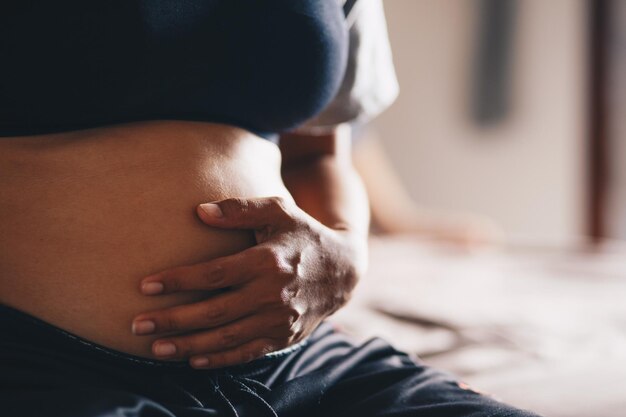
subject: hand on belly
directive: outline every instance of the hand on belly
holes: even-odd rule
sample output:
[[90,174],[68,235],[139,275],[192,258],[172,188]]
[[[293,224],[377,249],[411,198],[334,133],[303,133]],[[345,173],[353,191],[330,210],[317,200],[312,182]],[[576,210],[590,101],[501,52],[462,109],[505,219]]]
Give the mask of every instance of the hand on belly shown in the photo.
[[326,227],[299,209],[292,201],[274,197],[253,199],[230,199],[198,206],[198,215],[208,225],[221,228],[251,229],[255,231],[258,244],[237,254],[194,265],[177,267],[143,279],[140,288],[147,297],[202,290],[223,290],[219,294],[195,303],[144,313],[134,318],[132,331],[138,335],[150,335],[175,334],[153,342],[152,352],[159,359],[189,359],[192,366],[199,368],[216,368],[247,362],[300,341],[312,332],[323,319],[343,305],[354,283],[354,270],[347,243],[341,232]]
[[8,138],[0,142],[0,302],[96,343],[138,356],[151,356],[151,339],[135,337],[130,330],[131,319],[140,312],[186,304],[205,298],[205,292],[187,292],[158,297],[144,297],[136,289],[142,277],[173,266],[197,263],[238,252],[256,243],[250,230],[222,230],[207,227],[195,216],[194,207],[200,202],[237,196],[289,195],[280,178],[280,152],[275,145],[240,129],[197,122],[166,122],[129,124],[64,134]]

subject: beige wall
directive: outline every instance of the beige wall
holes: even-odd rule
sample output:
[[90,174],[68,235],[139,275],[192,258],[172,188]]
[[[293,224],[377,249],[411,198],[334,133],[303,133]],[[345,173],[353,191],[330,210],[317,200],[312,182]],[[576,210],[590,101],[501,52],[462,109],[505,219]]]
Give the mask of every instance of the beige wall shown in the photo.
[[412,195],[422,204],[447,209],[472,210],[490,215],[500,222],[511,240],[521,241],[563,242],[582,233],[584,218],[585,50],[585,3],[581,0],[519,0],[519,6],[513,86],[513,114],[504,124],[487,129],[478,127],[471,119],[469,94],[476,19],[476,1],[444,0],[386,0],[385,6],[396,67],[401,89],[400,96],[392,108],[373,123],[382,134],[384,144]]

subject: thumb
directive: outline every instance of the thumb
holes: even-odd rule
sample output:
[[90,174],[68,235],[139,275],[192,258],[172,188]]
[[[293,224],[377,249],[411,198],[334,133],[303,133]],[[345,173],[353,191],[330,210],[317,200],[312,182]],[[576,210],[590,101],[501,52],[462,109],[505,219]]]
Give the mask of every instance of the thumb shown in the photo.
[[293,222],[293,209],[294,203],[288,201],[280,197],[265,197],[263,198],[232,198],[214,202],[199,204],[197,207],[197,213],[200,219],[207,225],[221,228],[244,229],[253,229],[255,230],[266,229],[274,230]]

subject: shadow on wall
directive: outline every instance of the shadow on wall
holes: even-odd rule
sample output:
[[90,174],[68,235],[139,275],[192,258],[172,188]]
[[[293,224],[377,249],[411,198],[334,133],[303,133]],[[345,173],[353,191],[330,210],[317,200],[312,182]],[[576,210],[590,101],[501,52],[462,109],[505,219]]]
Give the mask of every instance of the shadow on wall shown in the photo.
[[506,0],[458,2],[451,0],[395,0],[385,3],[389,31],[401,92],[395,104],[373,124],[412,198],[426,206],[449,210],[481,213],[493,218],[504,228],[508,240],[517,243],[569,243],[584,234],[585,168],[586,9],[583,1]]

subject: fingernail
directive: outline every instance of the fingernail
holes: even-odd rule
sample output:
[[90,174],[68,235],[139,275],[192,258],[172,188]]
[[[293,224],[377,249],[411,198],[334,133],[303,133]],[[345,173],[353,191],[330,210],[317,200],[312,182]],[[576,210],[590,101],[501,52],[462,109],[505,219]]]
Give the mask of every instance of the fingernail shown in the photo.
[[150,320],[143,320],[139,321],[133,322],[132,327],[132,332],[136,335],[144,335],[154,333],[156,326],[154,322]]
[[205,367],[209,365],[209,361],[207,358],[203,357],[198,357],[200,358],[193,358],[191,361],[192,366],[197,367]]
[[224,215],[219,205],[212,203],[204,203],[199,206],[202,211],[209,216],[217,218],[220,218],[224,216]]
[[154,295],[162,293],[164,290],[164,285],[160,282],[146,282],[148,283],[143,283],[141,286],[141,290],[143,294],[148,295]]
[[157,356],[163,356],[161,357],[174,355],[176,352],[176,347],[173,343],[169,342],[165,342],[163,343],[158,343],[154,345],[153,349],[153,353]]

